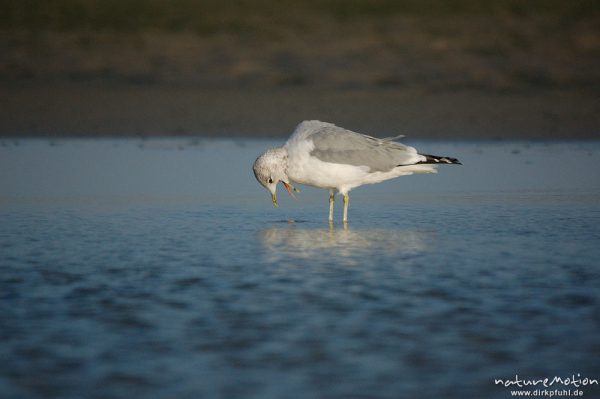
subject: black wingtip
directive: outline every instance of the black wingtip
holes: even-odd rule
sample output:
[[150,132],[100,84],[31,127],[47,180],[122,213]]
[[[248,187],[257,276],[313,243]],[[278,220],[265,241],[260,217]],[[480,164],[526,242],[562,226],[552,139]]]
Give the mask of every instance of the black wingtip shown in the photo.
[[462,164],[458,159],[450,157],[421,154],[422,155],[427,159],[418,163],[422,164],[455,164],[462,165]]

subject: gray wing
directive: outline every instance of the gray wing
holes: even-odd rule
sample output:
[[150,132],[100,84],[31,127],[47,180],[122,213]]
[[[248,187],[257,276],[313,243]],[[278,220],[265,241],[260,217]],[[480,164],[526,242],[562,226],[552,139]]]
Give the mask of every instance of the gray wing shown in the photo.
[[331,124],[323,123],[306,138],[313,140],[314,148],[309,154],[325,162],[368,167],[371,172],[379,171],[384,172],[389,171],[397,166],[410,165],[423,161],[426,157],[420,156],[414,148],[392,141],[396,137],[380,139],[350,131]]

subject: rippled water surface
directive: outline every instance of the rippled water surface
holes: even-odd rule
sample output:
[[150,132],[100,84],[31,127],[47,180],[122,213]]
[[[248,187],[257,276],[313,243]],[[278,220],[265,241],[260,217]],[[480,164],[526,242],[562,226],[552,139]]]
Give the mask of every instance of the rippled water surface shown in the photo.
[[[406,177],[351,192],[350,224],[327,224],[328,193],[304,187],[297,201],[280,192],[280,208],[273,210],[268,193],[254,181],[250,165],[262,150],[278,143],[265,141],[178,140],[0,140],[0,390],[3,398],[427,398],[510,398],[509,389],[494,385],[495,378],[572,376],[600,377],[600,143],[481,143],[409,142],[424,152],[458,157],[465,165],[445,167],[436,175]],[[582,388],[588,398],[600,395],[598,386]],[[342,217],[340,200],[335,217]]]

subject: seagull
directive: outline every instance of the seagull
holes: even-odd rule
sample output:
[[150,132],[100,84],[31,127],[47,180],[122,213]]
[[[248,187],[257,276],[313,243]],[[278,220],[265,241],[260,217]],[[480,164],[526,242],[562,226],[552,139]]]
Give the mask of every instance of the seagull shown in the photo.
[[333,213],[336,193],[343,195],[343,223],[348,221],[349,191],[364,184],[373,184],[401,176],[410,175],[417,173],[436,173],[438,164],[461,164],[456,158],[419,154],[415,148],[393,141],[403,136],[390,137],[381,139],[348,130],[330,123],[313,120],[300,122],[284,146],[267,150],[254,161],[253,169],[256,179],[271,193],[273,206],[278,207],[276,192],[277,183],[281,182],[289,194],[294,197],[293,191],[300,192],[291,182],[329,190],[329,221],[333,223]]

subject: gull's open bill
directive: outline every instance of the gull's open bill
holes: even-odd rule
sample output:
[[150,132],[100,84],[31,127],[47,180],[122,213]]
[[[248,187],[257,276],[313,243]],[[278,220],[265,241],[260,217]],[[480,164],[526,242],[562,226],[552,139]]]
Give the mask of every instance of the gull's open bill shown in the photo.
[[298,190],[290,184],[283,181],[282,182],[282,183],[291,197],[293,197],[295,200],[296,198],[294,194],[293,191],[295,191],[299,192],[299,190]]
[[[295,199],[297,199],[293,193],[293,191],[297,192],[301,191],[292,185],[292,184],[281,181],[281,182],[284,186],[289,194],[289,195]],[[272,199],[273,205],[274,207],[278,207],[277,197],[276,195],[276,191],[272,191]]]

